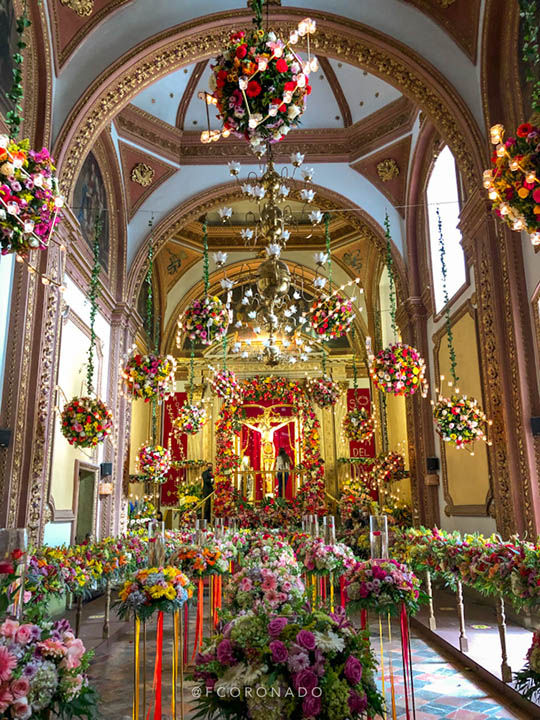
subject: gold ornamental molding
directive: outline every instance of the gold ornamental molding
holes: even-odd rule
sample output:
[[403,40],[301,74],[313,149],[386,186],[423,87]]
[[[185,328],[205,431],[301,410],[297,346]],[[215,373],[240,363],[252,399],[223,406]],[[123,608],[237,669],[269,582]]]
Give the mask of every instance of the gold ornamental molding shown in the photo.
[[[55,149],[61,174],[61,185],[65,194],[69,196],[85,156],[99,134],[112,120],[142,89],[179,68],[211,57],[221,50],[232,30],[249,25],[250,19],[244,11],[229,11],[205,18],[204,22],[192,21],[168,30],[136,46],[98,77],[77,103],[61,131]],[[448,81],[433,66],[399,42],[359,23],[325,13],[312,12],[319,29],[312,41],[312,50],[318,54],[340,59],[374,74],[400,90],[419,105],[438,128],[454,154],[466,185],[471,188],[480,181],[484,160],[481,151],[483,140],[472,114]],[[293,8],[275,8],[273,24],[278,32],[286,31],[304,12]]]
[[81,17],[87,17],[91,15],[93,11],[94,7],[94,0],[61,0],[61,4],[69,8]]
[[155,172],[153,168],[147,164],[142,162],[138,162],[132,169],[130,175],[131,180],[136,183],[143,187],[148,187],[153,181],[155,174]]
[[399,176],[400,172],[400,169],[395,159],[391,158],[382,161],[378,163],[376,167],[378,176],[383,182],[387,182]]

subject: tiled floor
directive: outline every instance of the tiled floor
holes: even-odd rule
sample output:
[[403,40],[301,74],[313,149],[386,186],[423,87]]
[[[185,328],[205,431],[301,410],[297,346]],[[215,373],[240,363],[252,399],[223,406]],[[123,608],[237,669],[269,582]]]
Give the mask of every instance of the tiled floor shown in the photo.
[[[439,720],[444,717],[459,720],[532,720],[535,716],[507,706],[479,681],[472,672],[453,664],[419,638],[413,636],[411,645],[414,681],[415,720]],[[98,600],[85,606],[82,634],[88,644],[95,647],[96,653],[91,669],[91,680],[100,693],[102,700],[100,718],[104,720],[132,720],[133,662],[133,632],[130,624],[115,622],[112,628],[116,635],[109,641],[100,641],[102,608]],[[398,635],[394,630],[392,661],[395,678],[396,714],[398,720],[406,720],[401,654]],[[164,720],[171,720],[170,705],[171,631],[166,628],[164,643],[163,696]],[[154,625],[150,624],[147,630],[147,684],[147,706],[151,695]],[[389,708],[388,720],[392,720],[388,665],[388,641],[385,637],[384,650],[386,692]],[[191,684],[186,683],[184,690],[186,720],[190,717]],[[379,648],[378,627],[372,629],[374,647]],[[141,706],[140,718],[146,717],[147,708],[144,712]],[[411,698],[409,703],[410,717],[413,720]]]

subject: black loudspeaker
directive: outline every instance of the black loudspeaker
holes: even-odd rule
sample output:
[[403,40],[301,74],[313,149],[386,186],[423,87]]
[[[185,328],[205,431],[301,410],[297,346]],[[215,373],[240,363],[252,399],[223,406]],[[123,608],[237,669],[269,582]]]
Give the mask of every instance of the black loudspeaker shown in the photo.
[[101,463],[100,466],[100,474],[102,478],[105,477],[110,477],[112,474],[112,463]]
[[540,436],[540,417],[536,417],[532,416],[530,421],[531,423],[531,428],[533,436]]
[[11,437],[11,430],[9,429],[0,429],[0,448],[8,448],[10,443]]
[[430,473],[438,472],[440,468],[440,462],[438,457],[427,457],[426,462],[427,472]]

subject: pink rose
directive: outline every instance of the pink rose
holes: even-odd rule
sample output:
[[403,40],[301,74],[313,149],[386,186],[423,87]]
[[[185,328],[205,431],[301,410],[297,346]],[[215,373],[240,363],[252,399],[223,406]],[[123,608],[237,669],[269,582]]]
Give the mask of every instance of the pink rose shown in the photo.
[[29,643],[33,636],[33,627],[29,624],[24,624],[26,625],[21,625],[18,629],[16,633],[16,640],[19,644],[24,645]]
[[14,639],[16,634],[16,632],[19,627],[19,623],[16,621],[10,619],[6,619],[0,626],[0,635],[7,638]]
[[31,718],[32,712],[31,708],[26,697],[20,697],[13,702],[11,709],[13,716],[22,720],[28,720]]
[[12,681],[10,687],[11,692],[14,698],[17,699],[27,695],[30,688],[30,683],[25,677],[21,677],[17,679]]
[[0,713],[4,713],[8,708],[13,700],[13,696],[9,689],[7,685],[2,685],[4,686],[0,686]]

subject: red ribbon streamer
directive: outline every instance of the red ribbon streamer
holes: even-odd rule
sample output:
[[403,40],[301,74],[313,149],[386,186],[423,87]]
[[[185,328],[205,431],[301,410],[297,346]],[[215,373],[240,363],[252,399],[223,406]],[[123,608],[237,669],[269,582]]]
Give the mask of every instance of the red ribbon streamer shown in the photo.
[[362,610],[361,608],[360,619],[361,629],[366,631],[367,625],[367,609],[363,608]]
[[344,609],[346,605],[345,588],[345,580],[344,575],[340,576],[340,599],[341,607]]
[[[153,685],[154,695],[154,711],[153,720],[162,720],[162,663],[163,641],[163,612],[159,610],[158,614],[156,642],[156,657],[155,661]],[[151,707],[149,707],[146,720],[150,718]]]
[[408,679],[410,670],[409,667],[408,646],[409,642],[408,633],[408,622],[406,605],[403,603],[401,608],[400,617],[401,644],[403,665],[404,683],[404,689],[406,712],[406,716],[407,720],[411,720],[410,719],[408,692]]
[[183,648],[184,660],[184,665],[187,665],[188,661],[188,634],[189,624],[188,605],[187,601],[184,605],[184,644]]
[[200,578],[198,584],[198,595],[197,610],[195,634],[194,648],[193,649],[192,659],[193,661],[202,643],[203,629],[203,608],[204,586],[204,582],[202,578]]

